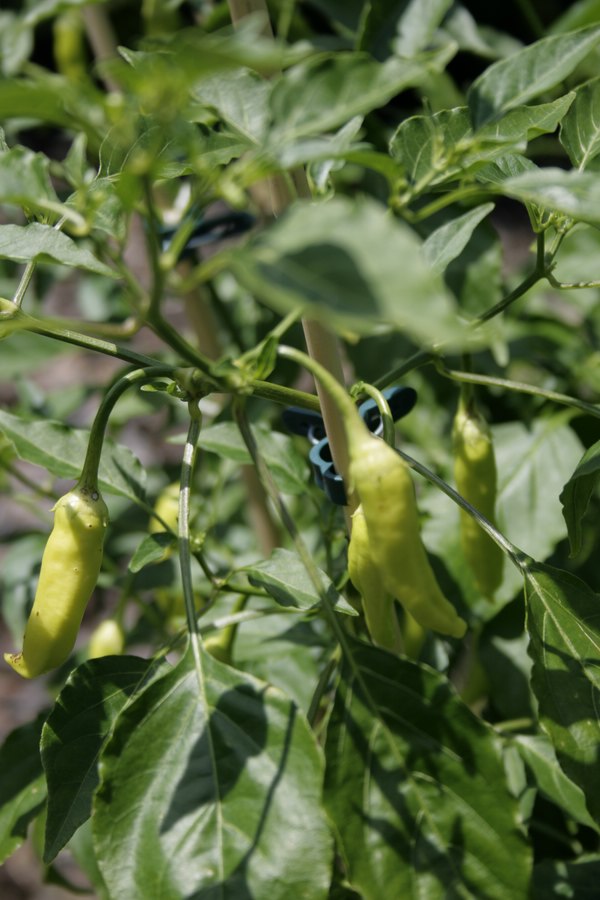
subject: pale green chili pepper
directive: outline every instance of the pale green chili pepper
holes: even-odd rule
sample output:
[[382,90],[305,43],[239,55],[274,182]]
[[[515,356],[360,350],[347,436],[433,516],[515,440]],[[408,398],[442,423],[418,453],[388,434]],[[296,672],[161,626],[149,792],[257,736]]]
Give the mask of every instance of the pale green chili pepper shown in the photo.
[[102,559],[104,535],[108,524],[108,510],[99,492],[87,490],[78,486],[58,500],[54,508],[54,526],[45,548],[34,602],[25,630],[22,651],[14,654],[5,653],[4,658],[24,678],[33,678],[59,666],[66,661],[74,646],[84,612],[97,581]]

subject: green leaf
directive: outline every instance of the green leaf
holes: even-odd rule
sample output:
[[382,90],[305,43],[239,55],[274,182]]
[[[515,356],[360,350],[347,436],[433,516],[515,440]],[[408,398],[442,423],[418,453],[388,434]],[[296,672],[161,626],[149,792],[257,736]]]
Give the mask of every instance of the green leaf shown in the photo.
[[93,145],[97,145],[107,126],[105,119],[103,105],[103,96],[97,88],[90,86],[74,85],[62,76],[54,75],[46,69],[34,71],[33,77],[0,80],[0,121],[13,118],[34,120],[84,131]]
[[[78,352],[76,348],[56,339],[24,331],[17,333],[11,333],[10,340],[3,340],[0,356],[0,378],[10,381],[24,374],[29,376],[48,360],[61,355],[66,358],[71,354]],[[4,334],[4,329],[8,330],[6,321],[0,328],[0,334]],[[19,327],[19,323],[15,317],[14,323]],[[0,301],[0,312],[2,308],[2,301]],[[0,314],[0,324],[3,318]],[[13,305],[10,310],[12,315]]]
[[596,24],[600,19],[600,0],[577,0],[577,2],[567,5],[564,12],[553,21],[549,29],[550,33],[556,33],[570,31],[588,25]]
[[[77,479],[80,475],[89,439],[89,431],[74,429],[62,423],[49,420],[39,420],[29,421],[0,410],[0,431],[8,437],[14,445],[19,458],[45,468],[56,477]],[[140,463],[130,450],[107,439],[104,444],[99,472],[99,485],[102,490],[121,495],[135,501],[144,495],[145,472]]]
[[577,822],[598,831],[599,827],[590,816],[586,806],[585,798],[580,788],[567,778],[558,765],[555,753],[551,743],[544,735],[518,735],[511,739],[528,767],[533,773],[539,790],[549,799],[555,803]]
[[526,623],[530,638],[529,651],[533,661],[532,686],[538,702],[540,722],[552,741],[560,764],[567,776],[583,789],[588,808],[595,820],[600,822],[600,720],[598,716],[600,705],[600,597],[583,582],[569,573],[531,562],[524,571],[527,608]]
[[383,59],[390,55],[390,51],[401,57],[411,57],[429,45],[434,34],[448,9],[452,4],[452,0],[421,0],[417,3],[412,3],[405,0],[396,0],[392,3],[387,0],[371,0],[365,7],[363,14],[362,32],[359,49],[368,49],[377,57]]
[[112,278],[118,277],[115,272],[65,234],[48,225],[33,223],[25,226],[13,225],[0,225],[0,257],[21,262],[37,261],[47,263],[49,262],[82,269]]
[[272,900],[300,897],[325,900],[331,879],[332,841],[321,804],[322,759],[310,729],[294,704],[278,691],[215,660],[200,647],[198,671],[191,650],[171,673],[154,684],[121,714],[101,759],[101,784],[95,798],[94,837],[97,858],[111,897],[143,897],[147,900],[179,900],[183,897],[251,898],[268,896]]
[[407,57],[413,56],[427,47],[431,42],[435,32],[448,10],[453,5],[453,0],[420,0],[417,3],[413,2],[403,3],[403,10],[396,29],[397,36],[393,42],[393,49],[398,56]]
[[477,207],[437,228],[427,239],[423,246],[423,252],[426,260],[434,272],[443,272],[451,261],[458,257],[466,246],[473,232],[477,226],[494,208],[494,203],[488,203]]
[[232,72],[222,73],[203,81],[192,93],[201,103],[214,109],[222,120],[231,126],[251,144],[259,143],[264,135],[269,122],[268,98],[273,85],[249,69],[237,69]]
[[[280,548],[276,548],[269,559],[246,567],[245,571],[251,584],[263,588],[282,606],[308,610],[320,606],[321,601],[313,585],[299,556],[294,552]],[[318,570],[323,586],[330,600],[331,605],[340,611],[352,615],[356,615],[356,611],[337,591],[325,572]]]
[[489,123],[477,130],[472,129],[468,111],[465,107],[443,110],[430,116],[418,115],[404,120],[391,139],[390,152],[404,167],[409,181],[415,186],[439,184],[458,177],[462,178],[499,156],[504,156],[511,150],[525,150],[527,142],[542,134],[554,131],[573,103],[575,95],[571,92],[555,101],[530,107],[524,106],[509,112],[496,122]]
[[33,46],[33,36],[32,29],[23,22],[22,18],[9,11],[0,11],[0,70],[3,76],[10,76],[18,73],[24,63],[30,56]]
[[175,536],[165,532],[147,535],[137,547],[131,559],[128,567],[130,572],[135,573],[140,571],[148,565],[164,560],[167,550],[171,550],[176,545],[177,541]]
[[592,172],[566,171],[562,169],[550,167],[517,175],[506,179],[498,187],[499,192],[526,203],[533,203],[540,207],[568,215],[577,221],[584,221],[595,225],[600,224],[600,181],[597,174]]
[[[290,437],[281,433],[272,431],[267,426],[253,426],[252,431],[260,452],[273,475],[279,489],[286,493],[298,495],[305,493],[307,486],[308,464],[295,447]],[[203,428],[197,445],[221,457],[238,463],[252,465],[252,459],[236,425],[230,422],[222,422]]]
[[548,859],[535,866],[531,896],[533,900],[550,900],[562,898],[573,898],[573,900],[596,900],[598,892],[598,886],[600,878],[600,855],[590,855],[581,856],[575,860],[554,860]]
[[514,37],[496,30],[477,21],[465,7],[456,1],[443,22],[443,31],[449,34],[456,43],[460,49],[492,60],[509,56],[522,48],[522,43]]
[[596,46],[600,40],[600,26],[595,25],[562,35],[544,38],[510,56],[491,65],[472,84],[468,93],[468,102],[474,127],[478,128],[499,117],[508,110],[518,106],[554,87],[567,77],[575,68]]
[[79,867],[84,873],[95,891],[97,900],[110,900],[105,883],[97,864],[93,846],[91,820],[89,819],[75,832],[68,845],[68,850]]
[[573,91],[553,101],[533,106],[522,106],[511,110],[497,121],[488,123],[474,132],[475,138],[480,141],[493,142],[516,145],[533,139],[541,135],[554,132],[558,125],[569,112],[576,96]]
[[582,520],[587,509],[590,498],[600,478],[600,440],[587,449],[569,480],[565,485],[560,495],[560,499],[563,506],[563,515],[567,526],[570,546],[571,556],[575,556],[580,552],[582,544]]
[[588,163],[600,153],[600,78],[597,78],[580,87],[576,93],[575,100],[569,111],[562,122],[560,132],[560,142],[566,150],[572,163],[581,170],[585,169]]
[[[402,122],[392,137],[390,143],[390,152],[393,158],[402,164],[407,178],[416,187],[421,183],[429,185],[439,180],[444,181],[458,170],[459,162],[465,163],[463,148],[471,143],[472,131],[467,109],[462,107],[449,110],[444,110],[429,116],[421,115],[409,117]],[[452,172],[447,171],[453,165]]]
[[501,156],[501,157],[487,164],[476,172],[477,180],[484,183],[496,184],[501,186],[510,178],[526,173],[537,172],[541,171],[533,162],[523,155],[516,153],[508,153]]
[[98,4],[103,2],[103,0],[36,0],[35,4],[26,4],[29,8],[25,15],[25,21],[30,25],[34,26],[45,19],[54,17],[64,11],[70,9]]
[[365,197],[354,200],[337,197],[324,203],[297,202],[277,222],[230,255],[231,267],[236,277],[248,289],[279,312],[300,311],[340,329],[368,333],[381,330],[382,325],[392,326],[422,340],[451,339],[462,333],[442,280],[431,271],[424,260],[420,241],[408,226],[396,220],[374,201]]
[[244,622],[237,631],[234,648],[234,656],[236,668],[273,685],[281,690],[307,714],[320,675],[332,650],[330,635],[321,618],[305,618],[281,612]]
[[93,795],[99,780],[97,768],[99,754],[119,715],[136,696],[170,668],[165,661],[158,663],[131,656],[119,656],[91,660],[77,668],[70,676],[58,697],[42,731],[40,750],[48,786],[48,806],[45,836],[44,861],[49,864],[67,843],[80,825],[90,816]]
[[4,152],[0,153],[0,202],[26,205],[35,211],[44,211],[59,206],[59,200],[50,180],[49,169],[50,159],[41,153],[34,153],[29,149],[19,146]]
[[46,713],[41,713],[35,720],[17,728],[9,734],[0,749],[0,863],[4,862],[25,840],[29,823],[40,811],[46,797],[46,786],[40,758],[39,747],[40,734]]
[[442,70],[453,54],[454,48],[445,47],[435,52],[421,55],[410,60],[392,57],[382,64],[377,62],[367,54],[338,52],[334,56],[318,57],[304,62],[287,70],[273,88],[270,98],[274,134],[288,142],[301,136],[318,135],[337,128],[356,115],[365,114],[384,105],[403,90],[418,85],[428,72]]
[[325,793],[328,812],[335,823],[350,885],[366,900],[379,900],[384,897],[439,899],[458,896],[508,900],[526,896],[531,864],[530,852],[520,827],[517,805],[506,784],[500,742],[493,732],[462,703],[444,677],[430,669],[353,641],[343,666],[327,732]]
[[498,488],[497,518],[501,529],[514,543],[536,559],[545,560],[552,552],[556,544],[567,535],[558,497],[567,477],[581,456],[582,446],[578,438],[568,424],[572,413],[562,411],[553,415],[539,418],[528,428],[518,421],[494,427],[493,431],[499,477]]

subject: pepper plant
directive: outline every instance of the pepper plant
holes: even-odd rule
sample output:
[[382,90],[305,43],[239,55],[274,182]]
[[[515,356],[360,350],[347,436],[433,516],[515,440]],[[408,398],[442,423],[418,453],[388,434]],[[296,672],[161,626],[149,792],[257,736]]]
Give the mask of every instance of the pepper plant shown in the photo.
[[[598,550],[600,259],[600,15],[597,2],[583,0],[559,16],[550,4],[517,2],[509,30],[477,4],[311,0],[225,2],[26,0],[0,12],[0,159],[1,589],[6,653],[21,649],[55,501],[85,475],[101,490],[110,514],[99,578],[73,651],[62,665],[29,681],[5,664],[1,683],[25,698],[0,750],[0,858],[5,861],[29,839],[45,878],[74,889],[63,863],[74,859],[94,896],[123,900],[472,897],[478,900],[594,896],[600,876],[600,612]],[[451,438],[458,408],[478,418],[485,462],[469,471],[468,439]],[[374,437],[346,440],[369,400],[389,449],[366,461]],[[394,426],[385,390],[402,384],[417,392],[416,406]],[[360,541],[348,576],[348,538],[361,499]],[[311,438],[326,455],[324,468],[310,464]],[[47,641],[65,638],[54,614]],[[64,598],[60,583],[52,583],[53,612]],[[79,563],[70,546],[64,584]]]

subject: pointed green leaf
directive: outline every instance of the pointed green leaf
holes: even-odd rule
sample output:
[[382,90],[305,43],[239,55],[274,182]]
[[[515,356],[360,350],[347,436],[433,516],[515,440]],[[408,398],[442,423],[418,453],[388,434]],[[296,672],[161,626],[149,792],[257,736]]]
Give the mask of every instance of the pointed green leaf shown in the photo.
[[520,826],[517,803],[507,787],[500,742],[493,732],[462,703],[445,678],[433,670],[352,641],[349,658],[345,659],[327,732],[326,804],[337,830],[350,885],[366,900],[380,900],[384,897],[436,900],[457,896],[507,900],[526,896],[531,864],[530,852]]
[[[320,605],[320,598],[307,573],[305,567],[296,553],[282,548],[276,548],[269,558],[244,569],[251,584],[264,588],[281,606],[302,609],[310,609]],[[356,616],[356,612],[350,605],[337,591],[325,572],[318,570],[324,587],[330,599],[330,603],[340,611]]]
[[478,224],[494,209],[494,203],[488,203],[477,207],[437,228],[427,239],[423,246],[423,252],[426,260],[435,272],[443,272],[451,261],[458,257],[465,247]]
[[25,840],[29,823],[40,811],[46,797],[46,785],[40,757],[39,746],[40,734],[46,713],[41,713],[35,720],[17,728],[9,734],[0,749],[0,863],[4,862]]
[[48,225],[33,223],[25,226],[13,225],[0,225],[0,257],[21,262],[37,261],[46,263],[50,262],[86,270],[112,278],[118,277],[114,271],[99,260],[88,250],[80,246],[71,238]]
[[452,4],[452,0],[420,0],[416,2],[380,0],[372,0],[364,7],[361,28],[360,49],[369,50],[377,58],[384,59],[389,56],[391,49],[398,56],[410,57],[421,51],[429,44],[445,13]]
[[[16,450],[19,458],[43,467],[57,477],[77,479],[80,475],[89,439],[89,431],[80,429],[74,429],[60,422],[45,420],[29,421],[0,410],[0,432],[10,439]],[[130,450],[107,439],[104,444],[99,472],[99,482],[101,489],[135,500],[144,495],[145,472],[140,463]]]
[[18,146],[4,152],[0,153],[0,202],[11,203],[32,203],[35,209],[42,209],[44,202],[50,202],[57,205],[59,201],[50,179],[49,171],[50,159],[41,153],[35,153],[24,147]]
[[200,83],[194,92],[194,96],[203,104],[215,109],[220,118],[234,129],[251,143],[259,143],[265,132],[269,119],[268,98],[272,87],[271,83],[249,69],[237,69],[231,72],[221,73]]
[[479,182],[502,185],[509,179],[524,173],[537,172],[541,171],[533,162],[523,155],[516,153],[507,153],[478,170],[476,176]]
[[130,656],[111,657],[92,660],[78,667],[70,676],[57,699],[43,728],[40,748],[48,786],[48,807],[46,823],[44,858],[46,863],[50,863],[70,839],[78,827],[90,816],[93,794],[98,783],[98,756],[120,712],[156,678],[169,670],[167,662],[160,664]]
[[390,142],[390,152],[403,166],[410,182],[417,186],[439,184],[458,177],[464,178],[466,173],[477,170],[482,166],[500,156],[504,156],[511,150],[525,151],[528,142],[541,134],[553,132],[566,114],[576,95],[572,92],[552,102],[511,110],[498,121],[489,123],[476,130],[472,130],[468,109],[461,107],[441,111],[430,116],[421,115],[408,118],[398,128]]
[[567,526],[572,557],[580,552],[582,544],[582,520],[587,509],[590,498],[600,478],[600,441],[596,443],[587,449],[560,495],[560,499],[563,506],[563,513]]
[[536,559],[546,559],[559,541],[567,535],[558,497],[566,478],[573,469],[581,455],[582,444],[568,423],[571,413],[562,411],[553,415],[539,418],[528,428],[519,422],[506,423],[494,428],[494,439],[499,477],[497,515],[501,528],[514,543]]
[[394,51],[398,56],[405,57],[413,56],[427,47],[431,42],[434,34],[448,9],[452,6],[454,0],[413,0],[413,2],[403,3],[403,9],[395,30],[397,35],[393,42]]
[[532,686],[538,702],[540,722],[552,741],[559,761],[567,776],[582,788],[589,811],[600,822],[600,679],[600,597],[582,581],[569,573],[531,562],[524,571],[527,608],[527,628],[530,638],[529,651],[533,661]]
[[588,163],[600,153],[600,78],[597,78],[580,87],[576,93],[575,101],[562,122],[560,132],[560,142],[566,150],[572,163],[581,170],[585,169]]
[[175,548],[177,543],[177,539],[174,534],[166,533],[154,533],[146,536],[137,547],[131,559],[128,567],[130,572],[135,573],[140,571],[148,565],[164,560],[167,553]]
[[[286,493],[299,495],[305,493],[308,474],[307,460],[301,456],[288,435],[275,432],[265,426],[255,426],[252,430],[259,450],[271,472],[280,490]],[[251,464],[252,460],[236,425],[231,422],[220,422],[202,429],[198,444],[202,448],[223,458],[244,464]]]
[[512,740],[527,765],[533,773],[539,790],[547,797],[561,808],[576,821],[597,831],[600,829],[591,817],[587,809],[583,792],[563,772],[558,765],[555,753],[551,743],[545,735],[516,735]]
[[456,163],[463,157],[462,151],[455,149],[471,143],[472,131],[467,109],[462,107],[449,110],[444,110],[430,116],[418,115],[404,120],[393,135],[390,142],[390,152],[393,158],[401,163],[410,182],[417,186],[420,182],[431,185],[437,178],[445,180],[448,175],[447,168],[455,162],[453,155],[457,156]]
[[474,127],[478,128],[499,117],[508,110],[521,105],[558,84],[570,74],[575,68],[597,45],[600,40],[600,26],[595,25],[565,34],[544,38],[487,68],[472,84],[468,93],[469,107]]
[[338,128],[354,116],[367,113],[384,105],[403,90],[418,85],[429,72],[442,70],[453,53],[453,49],[446,48],[410,59],[392,57],[380,64],[367,54],[337,52],[335,56],[319,57],[304,62],[287,70],[274,87],[270,99],[274,133],[287,141],[303,136],[320,134]]
[[368,333],[381,330],[382,324],[394,327],[420,339],[453,339],[462,333],[448,294],[440,277],[432,272],[424,259],[420,240],[408,226],[396,220],[376,202],[365,197],[354,200],[337,197],[324,203],[297,202],[277,222],[230,255],[231,268],[241,283],[266,303],[281,312],[301,310],[340,329]]
[[325,900],[331,879],[332,841],[321,804],[322,760],[314,738],[298,708],[280,692],[213,659],[200,647],[198,671],[191,650],[171,673],[154,684],[121,714],[101,759],[101,784],[95,798],[94,837],[97,858],[112,898],[142,897],[146,900],[179,900],[183,897],[218,897],[222,900],[269,896],[270,900],[288,900],[292,897]]
[[600,180],[597,174],[592,172],[567,171],[552,167],[524,173],[506,179],[499,186],[500,192],[526,203],[532,203],[542,208],[559,212],[571,217],[576,221],[582,221],[597,225],[600,224]]

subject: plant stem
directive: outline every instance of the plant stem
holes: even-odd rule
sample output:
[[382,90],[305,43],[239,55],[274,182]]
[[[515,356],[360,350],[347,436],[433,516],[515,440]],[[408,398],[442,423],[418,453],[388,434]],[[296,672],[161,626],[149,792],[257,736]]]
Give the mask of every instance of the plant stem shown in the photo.
[[[13,303],[9,305],[14,307],[13,314],[21,329],[52,338],[86,349],[96,351],[138,366],[152,366],[156,364],[156,360],[152,358],[120,346],[111,342],[75,331],[59,323],[49,320],[41,320],[20,311]],[[2,302],[2,309],[7,309],[9,301]],[[7,316],[5,321],[9,321],[13,316]]]
[[434,484],[471,516],[490,537],[497,544],[508,554],[513,564],[523,573],[532,560],[511,542],[485,517],[442,479],[426,467],[404,452],[396,448],[396,452],[411,468]]
[[377,379],[372,383],[376,388],[381,389],[391,384],[409,372],[430,362],[435,355],[429,350],[419,350],[401,364]]
[[321,412],[321,407],[318,399],[315,395],[273,383],[258,380],[251,383],[252,393],[256,396],[284,405],[300,406],[317,412]]
[[45,488],[23,473],[11,462],[5,461],[0,456],[0,467],[17,479],[24,485],[29,488],[36,494],[50,499],[55,501],[59,499],[58,495],[55,491]]
[[521,382],[514,381],[493,376],[488,376],[448,369],[439,359],[435,364],[438,371],[444,376],[456,381],[472,384],[476,384],[506,389],[539,397],[543,399],[553,401],[562,405],[576,409],[600,419],[600,405],[595,405],[564,394]]
[[320,675],[307,712],[307,718],[310,726],[314,730],[321,705],[322,699],[326,692],[332,676],[339,663],[340,659],[339,649],[337,646],[328,660]]
[[514,302],[522,296],[539,281],[544,277],[543,274],[534,269],[513,291],[495,305],[479,316],[475,321],[475,325],[480,325],[490,320],[505,310]]
[[363,382],[358,382],[353,388],[351,392],[352,396],[356,398],[362,394],[366,394],[376,402],[382,420],[383,430],[383,439],[391,447],[395,447],[395,441],[394,422],[388,402],[384,395],[374,385]]
[[290,359],[309,370],[328,393],[335,404],[340,416],[351,421],[356,420],[361,421],[357,410],[353,401],[340,382],[314,358],[295,348],[280,344],[278,348],[278,355]]
[[24,297],[36,267],[36,261],[34,260],[28,263],[25,268],[21,277],[21,279],[13,299],[13,303],[19,308],[21,308]]
[[97,412],[91,428],[87,451],[78,485],[92,493],[98,490],[98,471],[105,434],[109,418],[117,401],[130,386],[151,381],[158,377],[172,375],[174,370],[172,366],[163,365],[150,367],[136,370],[127,374],[117,381],[108,391],[103,398]]
[[187,624],[191,642],[200,693],[204,698],[204,684],[201,654],[201,639],[196,616],[191,569],[190,534],[189,520],[190,516],[190,489],[193,473],[197,446],[201,425],[201,415],[195,401],[187,405],[190,413],[190,422],[183,457],[180,484],[178,532],[179,536],[179,557]]

